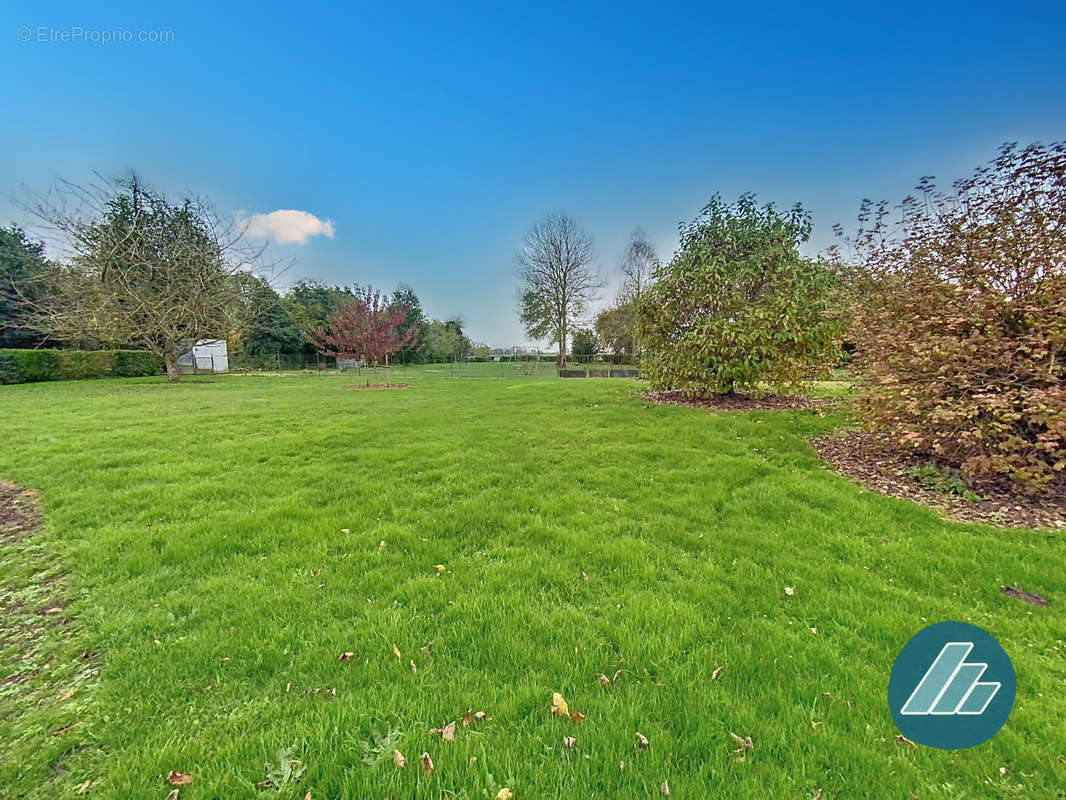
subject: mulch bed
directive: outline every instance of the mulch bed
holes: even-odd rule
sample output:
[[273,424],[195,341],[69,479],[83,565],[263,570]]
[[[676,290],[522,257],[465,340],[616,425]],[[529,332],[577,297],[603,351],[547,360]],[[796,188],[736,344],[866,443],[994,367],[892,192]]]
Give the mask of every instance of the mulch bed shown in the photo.
[[33,492],[8,482],[0,481],[0,544],[12,544],[32,532],[39,525],[40,515],[36,497]]
[[758,397],[743,393],[738,393],[731,395],[709,395],[691,398],[681,391],[648,391],[642,393],[641,397],[654,403],[729,411],[778,410],[806,410],[830,407],[837,402],[831,398],[797,395],[788,395],[774,394]]
[[833,470],[853,480],[870,490],[894,497],[906,499],[936,508],[955,520],[981,522],[994,525],[1039,528],[1066,528],[1066,497],[1061,494],[1046,494],[1038,496],[1015,495],[999,490],[979,489],[980,501],[970,502],[956,495],[933,491],[916,483],[907,473],[911,468],[928,461],[927,457],[901,450],[891,439],[881,434],[858,430],[846,430],[811,440],[812,447]]
[[372,384],[365,384],[345,385],[340,387],[341,389],[350,390],[383,389],[401,389],[406,388],[410,385],[406,383],[374,383]]

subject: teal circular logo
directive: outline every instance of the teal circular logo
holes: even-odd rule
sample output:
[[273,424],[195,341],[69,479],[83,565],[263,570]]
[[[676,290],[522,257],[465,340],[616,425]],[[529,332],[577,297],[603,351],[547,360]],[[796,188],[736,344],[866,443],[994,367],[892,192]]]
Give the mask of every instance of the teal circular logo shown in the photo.
[[975,746],[991,738],[1005,724],[1013,705],[1016,689],[1016,678],[1010,658],[996,640],[980,627],[960,622],[946,621],[927,626],[908,640],[895,660],[888,685],[888,703],[897,728],[907,739],[931,747],[953,750]]

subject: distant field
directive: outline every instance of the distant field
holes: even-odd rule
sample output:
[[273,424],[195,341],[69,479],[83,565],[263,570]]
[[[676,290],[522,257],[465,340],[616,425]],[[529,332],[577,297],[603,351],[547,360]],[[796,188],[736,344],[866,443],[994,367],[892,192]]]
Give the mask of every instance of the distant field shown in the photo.
[[[179,800],[206,798],[494,798],[506,786],[518,800],[659,797],[664,780],[675,798],[1063,798],[1066,785],[1066,574],[1062,533],[951,524],[915,505],[870,494],[824,469],[804,440],[844,421],[812,411],[728,413],[647,404],[633,380],[557,380],[536,380],[455,380],[447,364],[360,377],[410,383],[406,389],[351,391],[355,376],[283,373],[188,379],[175,387],[151,378],[0,386],[0,477],[40,493],[44,530],[0,549],[0,798],[51,798],[84,796],[164,800],[171,769],[192,776]],[[995,738],[971,750],[948,753],[899,743],[884,697],[892,661],[905,640],[930,621],[970,620],[995,635],[1013,659],[1019,687],[1013,715]],[[1053,598],[1047,609],[1002,596],[1005,583]],[[588,718],[577,724],[550,714],[553,691]],[[468,364],[465,374],[489,377],[501,364]],[[453,742],[429,732],[459,720]],[[490,719],[462,726],[468,708]],[[418,761],[425,751],[435,766],[427,776]],[[753,740],[740,754],[730,733]],[[393,766],[394,748],[407,758],[404,770]]]

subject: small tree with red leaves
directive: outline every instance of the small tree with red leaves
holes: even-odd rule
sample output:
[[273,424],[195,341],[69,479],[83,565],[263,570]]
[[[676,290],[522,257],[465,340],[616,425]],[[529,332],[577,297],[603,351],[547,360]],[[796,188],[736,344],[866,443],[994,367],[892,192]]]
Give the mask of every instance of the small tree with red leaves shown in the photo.
[[412,342],[418,330],[413,327],[401,334],[398,329],[405,320],[409,309],[401,304],[392,304],[380,293],[369,288],[356,290],[352,298],[341,305],[328,317],[326,332],[312,332],[310,339],[320,353],[331,357],[359,359],[371,364],[386,363],[388,357]]

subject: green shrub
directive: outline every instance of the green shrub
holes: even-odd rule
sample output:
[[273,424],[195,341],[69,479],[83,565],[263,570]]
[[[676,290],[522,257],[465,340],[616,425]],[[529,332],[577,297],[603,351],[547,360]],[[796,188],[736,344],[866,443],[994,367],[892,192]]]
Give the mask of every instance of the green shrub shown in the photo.
[[43,381],[60,379],[60,363],[55,350],[45,349],[11,349],[4,351],[11,360],[14,383]]
[[119,377],[134,377],[159,375],[163,370],[162,360],[148,351],[118,350],[113,352],[115,357],[114,376]]
[[162,361],[152,354],[145,351],[113,350],[86,351],[42,349],[0,349],[0,384],[6,384],[58,380],[110,377],[131,377],[157,375],[162,372]]
[[61,350],[54,351],[59,365],[60,379],[78,379],[108,377],[113,374],[115,363],[115,351],[93,351]]

